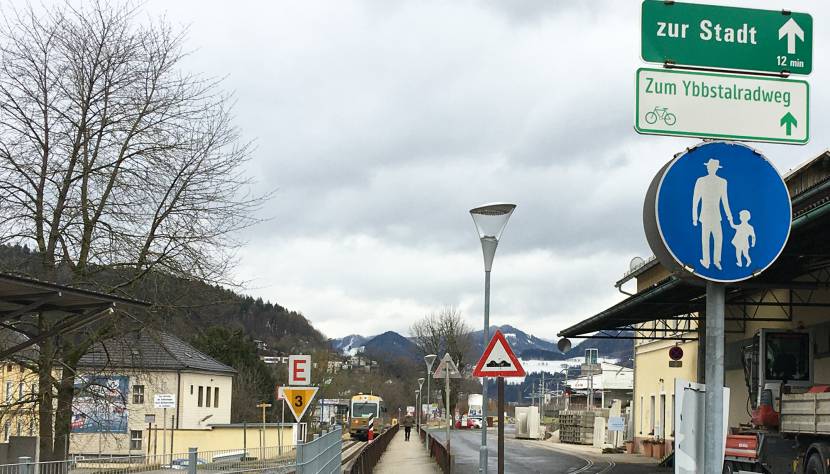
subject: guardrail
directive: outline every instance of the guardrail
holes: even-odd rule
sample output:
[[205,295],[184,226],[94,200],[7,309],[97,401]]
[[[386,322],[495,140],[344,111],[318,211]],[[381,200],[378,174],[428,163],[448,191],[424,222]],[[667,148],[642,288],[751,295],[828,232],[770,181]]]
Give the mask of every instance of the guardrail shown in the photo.
[[426,442],[428,447],[429,453],[431,457],[435,458],[436,462],[444,474],[450,474],[452,470],[452,466],[453,460],[445,444],[423,428],[420,429],[420,438],[422,442]]
[[295,461],[294,446],[232,449],[209,451],[199,451],[193,447],[186,453],[179,453],[159,455],[117,455],[102,457],[90,457],[76,456],[69,460],[36,462],[27,457],[19,458],[19,463],[0,465],[0,474],[185,474],[206,474],[234,472],[259,473],[263,472],[274,473],[285,472],[293,468]]
[[398,431],[400,425],[396,424],[383,433],[376,437],[370,442],[344,471],[349,474],[371,474],[378,461],[392,439]]
[[342,441],[342,428],[338,427],[330,431],[325,431],[321,434],[315,434],[313,439],[307,443],[297,445],[296,470],[296,474],[339,474],[341,465]]

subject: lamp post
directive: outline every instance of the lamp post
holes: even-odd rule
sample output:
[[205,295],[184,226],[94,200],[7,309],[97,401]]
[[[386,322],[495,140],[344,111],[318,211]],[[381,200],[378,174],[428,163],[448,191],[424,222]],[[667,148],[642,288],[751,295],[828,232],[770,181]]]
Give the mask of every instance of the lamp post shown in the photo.
[[[428,407],[427,426],[430,419],[431,414],[430,393],[430,380],[432,377],[432,366],[438,355],[432,354],[427,354],[424,358],[427,369],[426,379],[427,381],[427,395],[426,399]],[[428,440],[425,439],[425,446],[429,447],[428,446]]]
[[422,402],[423,398],[423,394],[422,387],[425,380],[425,378],[421,377],[423,378],[418,378],[419,390],[420,397],[419,399],[419,403],[417,408],[419,415],[419,424],[424,422],[423,421]]
[[[499,240],[511,215],[516,208],[516,204],[500,203],[494,203],[470,209],[470,213],[474,221],[481,242],[484,260],[485,278],[483,344],[485,348],[490,340],[489,331],[490,276],[493,261]],[[480,450],[480,457],[479,472],[486,474],[488,457],[487,448],[487,410],[488,406],[487,385],[487,378],[485,377],[482,384],[482,438]]]
[[420,424],[419,420],[419,416],[417,407],[419,403],[420,391],[421,390],[415,390],[415,401],[416,409],[415,413],[416,417],[415,416],[416,425],[416,429],[419,429]]

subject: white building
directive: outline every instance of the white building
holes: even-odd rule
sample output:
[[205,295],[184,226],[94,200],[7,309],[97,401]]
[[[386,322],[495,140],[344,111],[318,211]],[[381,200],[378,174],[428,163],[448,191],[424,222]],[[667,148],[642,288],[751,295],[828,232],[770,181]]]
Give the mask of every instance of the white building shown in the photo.
[[[631,401],[634,382],[634,369],[625,367],[614,364],[604,362],[600,364],[603,372],[593,375],[593,389],[595,393],[595,398],[600,398],[602,407],[607,407],[613,399],[620,399],[626,401]],[[589,381],[592,376],[579,376],[568,381],[568,385],[577,392],[587,394],[590,387]]]
[[[136,335],[107,341],[97,345],[81,359],[79,367],[83,372],[83,379],[78,382],[79,392],[76,396],[69,453],[90,455],[107,454],[147,453],[150,446],[161,448],[162,440],[151,438],[163,436],[163,427],[185,430],[208,430],[210,425],[229,424],[231,419],[231,395],[235,369],[217,361],[170,334],[148,330],[143,330]],[[154,406],[155,395],[173,395],[176,407],[165,410]],[[149,418],[155,418],[152,429]]]

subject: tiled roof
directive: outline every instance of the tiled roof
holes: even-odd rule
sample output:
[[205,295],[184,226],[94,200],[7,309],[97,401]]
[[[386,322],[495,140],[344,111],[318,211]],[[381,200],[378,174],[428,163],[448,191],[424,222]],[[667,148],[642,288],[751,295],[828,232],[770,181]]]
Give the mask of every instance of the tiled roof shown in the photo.
[[194,348],[185,342],[168,333],[147,329],[143,329],[136,334],[132,334],[96,344],[79,362],[79,367],[96,368],[123,368],[169,370],[194,370],[214,372],[235,373],[235,369],[220,362]]

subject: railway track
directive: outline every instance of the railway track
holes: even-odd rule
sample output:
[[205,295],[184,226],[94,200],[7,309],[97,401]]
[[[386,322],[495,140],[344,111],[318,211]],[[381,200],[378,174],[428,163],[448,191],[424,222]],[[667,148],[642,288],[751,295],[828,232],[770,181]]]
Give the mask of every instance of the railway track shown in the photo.
[[346,466],[351,460],[358,456],[367,444],[367,441],[351,440],[345,440],[342,445],[341,464],[342,466]]

